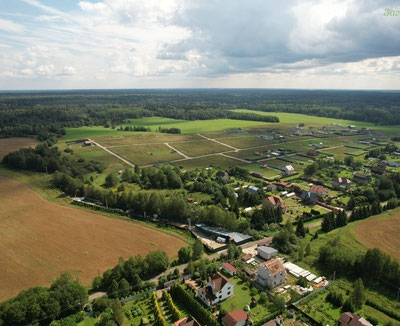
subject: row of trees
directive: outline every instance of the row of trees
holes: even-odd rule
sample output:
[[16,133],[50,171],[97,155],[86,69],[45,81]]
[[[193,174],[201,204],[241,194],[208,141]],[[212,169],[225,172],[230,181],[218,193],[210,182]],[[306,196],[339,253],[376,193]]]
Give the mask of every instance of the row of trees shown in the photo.
[[29,170],[39,172],[52,173],[56,171],[61,171],[74,177],[81,176],[87,173],[94,172],[101,172],[105,169],[104,164],[96,161],[75,160],[61,154],[57,147],[49,147],[46,142],[36,145],[35,149],[31,148],[24,148],[17,151],[11,152],[4,157],[3,160],[7,167],[17,169]]
[[139,255],[131,257],[127,260],[120,258],[117,265],[113,268],[105,271],[102,276],[96,276],[92,283],[93,290],[106,290],[111,297],[125,297],[132,291],[136,291],[153,286],[141,280],[156,275],[166,270],[169,265],[169,261],[165,252],[161,251],[152,251],[145,257]]
[[369,249],[364,253],[355,252],[344,247],[341,243],[340,238],[335,238],[324,246],[320,248],[319,252],[318,261],[321,267],[331,272],[336,271],[338,275],[349,276],[357,278],[360,277],[366,282],[376,283],[389,288],[398,289],[400,286],[400,266],[397,260],[393,259],[388,255],[383,253],[378,248]]
[[330,212],[324,215],[324,217],[321,223],[321,230],[324,232],[328,232],[336,228],[342,227],[346,225],[347,225],[348,221],[347,220],[347,215],[345,210],[341,210],[336,215],[334,212]]
[[53,320],[67,316],[81,310],[83,305],[87,302],[88,298],[87,290],[80,284],[78,280],[72,278],[71,274],[65,273],[56,279],[49,288],[43,287],[35,287],[22,291],[15,297],[5,302],[0,305],[0,325],[13,325],[48,324]]

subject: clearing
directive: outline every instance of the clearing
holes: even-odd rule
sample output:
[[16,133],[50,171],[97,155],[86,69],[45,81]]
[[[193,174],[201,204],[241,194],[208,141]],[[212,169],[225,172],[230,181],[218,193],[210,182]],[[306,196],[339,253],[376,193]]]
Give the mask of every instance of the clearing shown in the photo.
[[370,248],[378,248],[392,257],[400,260],[400,239],[398,235],[400,231],[400,209],[395,209],[367,219],[358,223],[355,227],[355,237],[366,246]]
[[117,262],[119,257],[127,258],[134,255],[147,253],[153,250],[161,250],[166,251],[170,258],[175,257],[179,249],[187,244],[184,239],[178,235],[168,234],[142,224],[109,217],[81,209],[57,204],[46,200],[37,193],[18,181],[0,175],[0,192],[1,196],[0,207],[0,301],[14,296],[23,289],[38,285],[49,285],[52,279],[64,271],[69,271],[77,275],[84,284],[89,284],[94,276],[114,266]]
[[38,143],[35,139],[31,138],[20,138],[14,137],[16,138],[8,138],[0,139],[0,161],[2,160],[4,156],[13,151],[15,151],[21,148],[25,148],[32,147],[36,146]]

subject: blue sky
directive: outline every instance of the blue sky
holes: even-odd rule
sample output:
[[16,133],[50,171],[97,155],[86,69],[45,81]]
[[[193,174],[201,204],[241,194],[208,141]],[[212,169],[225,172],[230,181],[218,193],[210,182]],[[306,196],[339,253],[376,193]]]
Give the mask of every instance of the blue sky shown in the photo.
[[52,0],[0,0],[0,89],[157,88],[196,87],[332,88],[349,89],[400,89],[400,16],[385,16],[385,9],[400,10],[400,2],[395,0],[331,0],[327,1],[305,0],[247,0],[104,0],[100,1]]

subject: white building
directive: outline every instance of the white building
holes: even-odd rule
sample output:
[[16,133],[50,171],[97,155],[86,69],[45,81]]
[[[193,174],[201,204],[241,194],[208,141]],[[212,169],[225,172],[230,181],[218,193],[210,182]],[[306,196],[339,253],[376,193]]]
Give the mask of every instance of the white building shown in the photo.
[[286,176],[288,176],[296,174],[296,172],[292,165],[287,165],[282,168],[282,174]]
[[258,247],[257,248],[257,255],[266,260],[268,260],[274,257],[278,254],[278,250],[275,249],[271,247],[264,246],[260,246]]
[[285,268],[282,264],[280,260],[276,259],[272,259],[259,265],[257,273],[257,282],[262,286],[267,288],[272,289],[282,284],[284,284],[285,280],[285,274],[286,276]]
[[225,277],[219,273],[216,273],[207,283],[205,287],[198,290],[198,295],[201,301],[207,306],[211,306],[216,304],[224,300],[233,295],[234,291],[234,285]]

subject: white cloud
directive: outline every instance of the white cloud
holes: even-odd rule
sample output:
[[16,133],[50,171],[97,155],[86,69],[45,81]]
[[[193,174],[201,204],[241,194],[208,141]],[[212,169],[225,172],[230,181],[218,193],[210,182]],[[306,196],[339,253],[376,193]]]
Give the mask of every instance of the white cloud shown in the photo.
[[25,31],[25,27],[12,21],[4,19],[0,19],[0,30],[2,30],[8,32],[21,33]]

